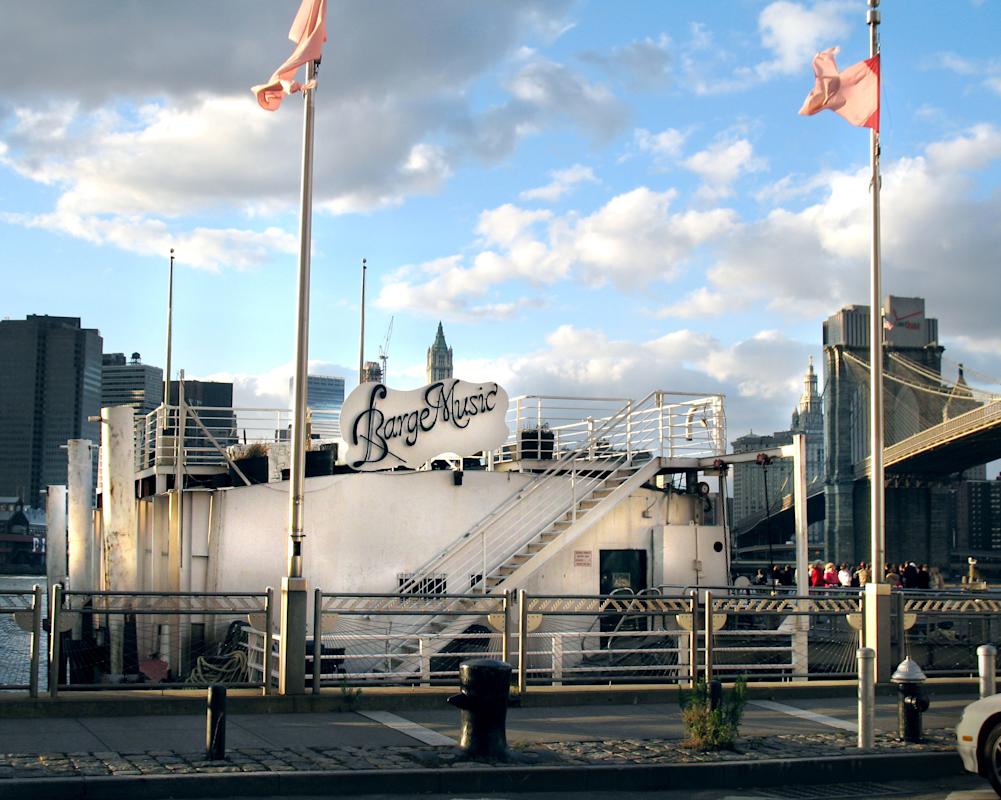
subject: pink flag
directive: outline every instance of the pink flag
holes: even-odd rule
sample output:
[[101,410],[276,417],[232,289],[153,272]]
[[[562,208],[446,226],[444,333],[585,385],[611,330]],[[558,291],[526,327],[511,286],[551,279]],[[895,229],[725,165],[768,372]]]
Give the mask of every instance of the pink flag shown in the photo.
[[312,88],[312,84],[301,85],[294,78],[299,67],[308,62],[320,59],[323,44],[326,40],[326,28],[325,23],[327,0],[303,0],[289,32],[289,39],[297,44],[289,58],[273,73],[268,84],[254,86],[251,90],[256,94],[259,104],[266,110],[273,111],[278,108],[285,94],[291,94],[306,88]]
[[879,86],[880,58],[878,54],[839,72],[834,57],[839,48],[831,48],[816,54],[813,63],[816,79],[815,85],[799,111],[800,115],[813,115],[824,109],[833,110],[853,125],[872,128],[879,132]]

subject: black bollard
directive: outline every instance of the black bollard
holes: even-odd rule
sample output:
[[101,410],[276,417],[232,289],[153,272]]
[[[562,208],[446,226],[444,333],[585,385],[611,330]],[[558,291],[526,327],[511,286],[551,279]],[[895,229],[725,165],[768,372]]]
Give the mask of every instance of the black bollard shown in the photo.
[[713,711],[717,710],[720,706],[722,701],[722,683],[718,680],[713,679],[709,681],[708,689],[710,710]]
[[461,722],[459,746],[464,757],[494,761],[509,761],[509,755],[506,739],[506,719],[511,673],[511,665],[492,659],[473,659],[460,664],[460,693],[449,697],[447,701],[461,710]]
[[206,739],[206,760],[220,760],[225,759],[226,713],[226,687],[220,684],[213,684],[208,687],[207,698]]

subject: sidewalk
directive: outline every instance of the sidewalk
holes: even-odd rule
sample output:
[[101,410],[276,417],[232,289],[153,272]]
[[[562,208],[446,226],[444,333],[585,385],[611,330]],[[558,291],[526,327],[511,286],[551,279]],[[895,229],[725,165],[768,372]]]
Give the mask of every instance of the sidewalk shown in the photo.
[[140,796],[144,798],[225,796],[399,793],[405,796],[434,792],[642,790],[660,788],[743,788],[786,784],[930,778],[962,773],[951,729],[929,731],[926,744],[902,744],[881,733],[873,751],[858,751],[852,735],[844,732],[775,735],[743,738],[732,752],[702,753],[687,748],[677,739],[625,739],[549,742],[514,748],[519,763],[509,765],[461,761],[451,746],[364,746],[259,748],[232,748],[223,762],[205,761],[203,752],[164,750],[136,753],[106,752],[60,752],[41,755],[0,757],[0,795],[7,800],[58,798],[62,800]]
[[335,794],[507,791],[752,787],[785,784],[940,777],[962,772],[951,728],[975,694],[967,684],[932,688],[932,706],[925,718],[927,743],[907,746],[895,740],[896,703],[892,695],[880,694],[875,717],[879,734],[873,752],[855,748],[855,699],[836,687],[759,686],[752,692],[735,751],[702,754],[686,748],[675,692],[649,689],[532,691],[508,712],[508,741],[516,755],[515,764],[495,765],[461,761],[454,755],[459,713],[443,701],[449,690],[366,691],[354,698],[335,691],[301,698],[276,698],[233,692],[227,713],[227,760],[209,763],[204,756],[204,693],[134,694],[119,692],[66,696],[57,700],[0,699],[0,752],[0,797],[9,800],[24,798],[175,797]]

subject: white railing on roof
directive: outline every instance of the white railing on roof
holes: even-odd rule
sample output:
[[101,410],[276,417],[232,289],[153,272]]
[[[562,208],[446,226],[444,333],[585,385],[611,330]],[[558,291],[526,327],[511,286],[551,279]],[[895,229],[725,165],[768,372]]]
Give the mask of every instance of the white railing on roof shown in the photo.
[[[629,425],[612,436],[594,437],[612,418],[632,405],[628,399],[604,397],[588,398],[535,395],[512,397],[507,414],[509,440],[493,454],[495,464],[520,459],[557,459],[589,442],[582,458],[606,458],[613,453],[629,453],[653,447],[659,456],[696,458],[724,453],[726,438],[722,396],[654,391],[656,410],[632,406]],[[175,466],[182,439],[185,467],[226,467],[223,451],[239,456],[243,447],[257,443],[288,444],[292,425],[290,409],[199,407],[186,405],[184,418],[180,420],[177,406],[172,404],[136,418],[136,465],[138,470]],[[313,441],[328,442],[341,438],[339,410],[311,409],[310,414],[310,434]],[[647,436],[652,425],[655,441]]]
[[[238,457],[242,448],[258,443],[279,444],[289,443],[291,427],[291,413],[289,409],[201,407],[187,405],[181,420],[177,405],[158,408],[144,416],[136,418],[136,466],[139,471],[157,467],[172,467],[177,463],[179,445],[183,439],[184,467],[224,467],[227,463],[222,451],[227,451],[231,458]],[[340,410],[317,410],[309,413],[310,437],[315,441],[325,442],[340,439]]]

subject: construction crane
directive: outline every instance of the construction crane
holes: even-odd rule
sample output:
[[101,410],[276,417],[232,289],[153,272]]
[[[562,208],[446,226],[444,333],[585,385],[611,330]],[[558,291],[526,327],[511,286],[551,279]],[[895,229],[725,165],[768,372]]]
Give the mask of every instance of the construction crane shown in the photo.
[[379,357],[381,361],[382,369],[382,383],[388,386],[387,371],[388,354],[395,316],[392,316],[383,342],[379,348]]

